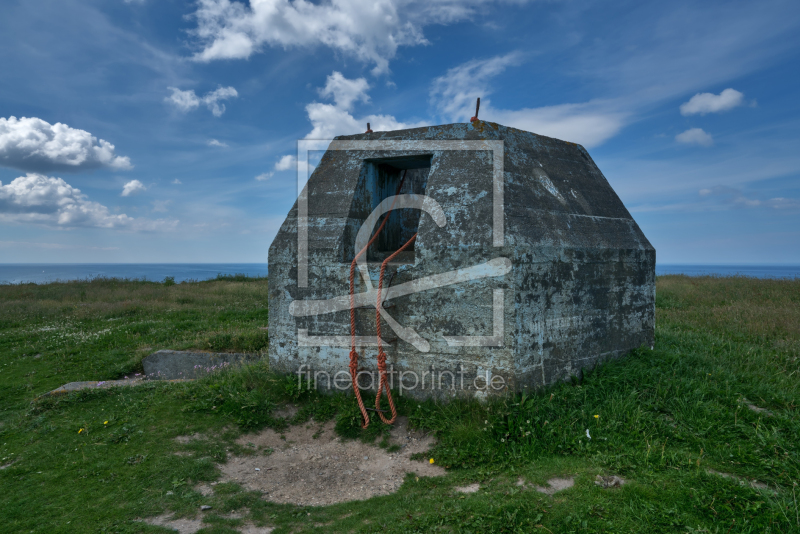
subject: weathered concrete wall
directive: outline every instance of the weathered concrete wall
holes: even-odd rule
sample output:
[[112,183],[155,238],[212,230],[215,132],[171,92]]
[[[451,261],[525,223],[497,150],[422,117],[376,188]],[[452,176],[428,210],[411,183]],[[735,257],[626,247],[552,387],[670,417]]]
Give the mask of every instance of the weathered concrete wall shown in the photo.
[[[492,152],[485,151],[328,151],[308,182],[308,288],[297,285],[297,203],[288,215],[269,251],[270,303],[270,361],[273,369],[293,374],[303,365],[332,376],[349,368],[349,346],[300,346],[297,333],[302,330],[316,336],[349,336],[349,311],[295,318],[291,302],[328,299],[348,294],[350,261],[357,232],[377,201],[368,190],[370,162],[391,161],[414,155],[428,157],[430,168],[410,172],[428,176],[419,187],[443,209],[445,224],[440,227],[427,212],[418,217],[418,237],[405,269],[393,264],[388,273],[393,286],[504,258],[512,265],[509,273],[392,298],[386,309],[403,326],[415,329],[430,348],[426,353],[399,338],[385,322],[382,327],[390,364],[398,371],[415,371],[417,380],[433,366],[436,385],[455,386],[456,391],[417,388],[407,393],[419,396],[500,393],[504,388],[480,390],[488,375],[514,390],[537,387],[565,379],[603,358],[618,356],[636,347],[654,343],[655,251],[585,150],[577,145],[489,123],[479,122],[336,138],[346,140],[464,140],[501,139],[504,143],[503,246],[493,246]],[[495,332],[495,298],[502,304],[502,346],[453,346],[445,336],[492,336]],[[357,309],[357,336],[375,336],[374,306]],[[359,348],[361,369],[375,371],[376,348]],[[370,278],[376,287],[380,261],[370,261]],[[356,276],[355,293],[365,291],[361,278]]]

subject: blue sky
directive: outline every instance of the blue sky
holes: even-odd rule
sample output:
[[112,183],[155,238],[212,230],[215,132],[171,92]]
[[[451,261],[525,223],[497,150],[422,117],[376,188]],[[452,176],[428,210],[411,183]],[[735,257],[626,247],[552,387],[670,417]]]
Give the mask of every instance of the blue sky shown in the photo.
[[237,2],[225,0],[4,0],[0,14],[0,262],[266,262],[269,244],[296,196],[292,159],[298,139],[360,133],[368,120],[375,130],[466,121],[473,114],[475,97],[483,97],[480,118],[584,144],[655,247],[660,263],[800,263],[800,3],[795,1],[717,2],[414,0],[256,0]]

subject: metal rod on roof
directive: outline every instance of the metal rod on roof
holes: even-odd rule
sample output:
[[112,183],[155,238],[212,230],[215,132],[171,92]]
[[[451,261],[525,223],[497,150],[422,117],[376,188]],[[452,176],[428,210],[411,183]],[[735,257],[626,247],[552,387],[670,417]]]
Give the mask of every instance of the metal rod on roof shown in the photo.
[[470,119],[470,122],[473,122],[478,120],[478,117],[480,105],[480,97],[477,98],[477,99],[475,116]]

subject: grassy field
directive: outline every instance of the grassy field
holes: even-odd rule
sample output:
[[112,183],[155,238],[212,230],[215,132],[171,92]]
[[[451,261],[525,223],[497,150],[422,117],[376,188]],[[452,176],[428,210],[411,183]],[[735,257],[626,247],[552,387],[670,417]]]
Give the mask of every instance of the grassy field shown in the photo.
[[[319,508],[272,504],[232,483],[218,484],[213,495],[203,496],[192,488],[199,482],[218,479],[218,465],[230,454],[253,454],[233,442],[244,430],[334,418],[340,434],[366,440],[376,439],[383,429],[377,423],[363,436],[351,396],[323,396],[298,389],[295,381],[273,376],[265,363],[225,371],[192,383],[151,383],[137,387],[90,391],[33,401],[43,393],[69,381],[115,379],[141,372],[141,358],[160,348],[261,352],[267,348],[267,281],[236,277],[186,284],[109,280],[0,287],[0,532],[168,532],[133,520],[169,510],[186,517],[196,517],[200,504],[211,504],[202,533],[233,533],[245,521],[277,527],[275,533],[309,532],[322,522],[327,532],[510,532],[644,532],[777,533],[800,532],[800,413],[800,281],[667,276],[658,278],[656,350],[636,350],[623,360],[607,363],[577,381],[524,396],[489,402],[399,403],[412,424],[435,432],[439,440],[431,455],[449,471],[445,478],[409,478],[395,495]],[[552,476],[575,476],[576,486],[550,497],[514,485],[519,476],[540,484]],[[623,476],[628,483],[617,489],[602,489],[593,483],[597,474]],[[275,409],[290,400],[302,406],[291,422],[274,415]],[[455,498],[453,487],[478,481],[480,492]],[[212,438],[182,445],[173,438],[197,432]],[[242,510],[243,519],[225,519],[223,512]]]

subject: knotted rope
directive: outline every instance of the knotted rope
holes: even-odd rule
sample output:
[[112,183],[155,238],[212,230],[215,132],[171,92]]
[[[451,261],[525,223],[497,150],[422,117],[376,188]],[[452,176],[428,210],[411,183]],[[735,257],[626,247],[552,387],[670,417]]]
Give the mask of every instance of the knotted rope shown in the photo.
[[[380,272],[376,306],[376,319],[378,343],[378,354],[377,358],[379,374],[379,386],[377,392],[375,404],[376,409],[382,421],[387,424],[392,424],[395,420],[397,416],[397,412],[390,389],[386,373],[386,355],[382,347],[381,328],[381,320],[380,311],[382,307],[382,303],[381,296],[385,271],[388,263],[410,245],[418,237],[416,232],[402,247],[383,261]],[[384,386],[392,414],[392,418],[388,420],[384,417],[380,405],[381,393]]]
[[[355,395],[364,421],[362,428],[366,429],[369,425],[370,420],[360,394],[357,380],[358,372],[358,360],[359,356],[355,347],[355,308],[354,285],[355,271],[356,263],[360,256],[365,253],[377,238],[385,226],[393,210],[394,205],[405,180],[407,171],[404,170],[403,175],[391,206],[378,229],[374,235],[363,249],[357,253],[351,263],[349,280],[350,314],[351,348],[349,356],[350,360],[349,368]],[[392,422],[396,416],[393,401],[390,402],[394,416]],[[380,411],[378,412],[382,419],[385,421]],[[385,354],[384,356],[384,374],[385,372]],[[380,358],[379,360],[379,370],[380,368]]]

